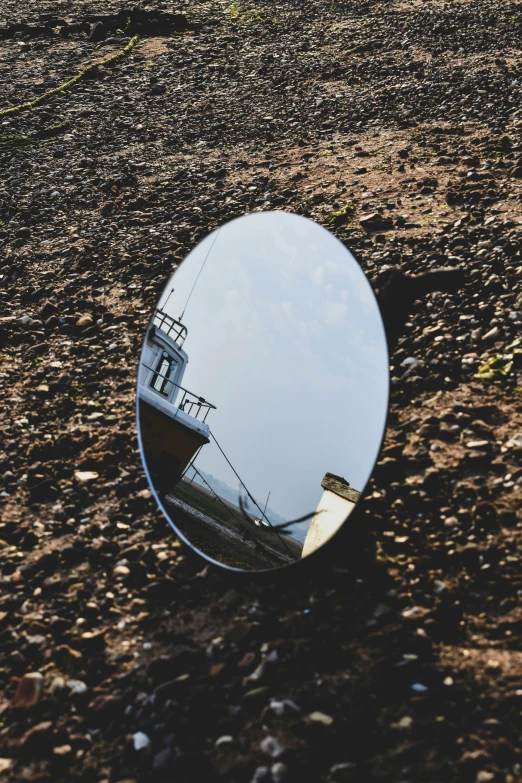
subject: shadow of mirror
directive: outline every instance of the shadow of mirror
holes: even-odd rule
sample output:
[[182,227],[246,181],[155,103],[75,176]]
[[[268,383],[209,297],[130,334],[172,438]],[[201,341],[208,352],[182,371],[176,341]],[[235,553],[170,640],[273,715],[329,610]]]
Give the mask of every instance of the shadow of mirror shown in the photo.
[[284,212],[259,212],[234,220],[209,235],[185,258],[168,283],[147,329],[140,359],[137,392],[138,429],[141,453],[149,482],[163,513],[183,540],[212,562],[240,570],[268,570],[295,563],[323,546],[349,518],[372,472],[383,437],[388,405],[389,373],[385,333],[375,296],[361,268],[346,248],[326,230],[310,220]]

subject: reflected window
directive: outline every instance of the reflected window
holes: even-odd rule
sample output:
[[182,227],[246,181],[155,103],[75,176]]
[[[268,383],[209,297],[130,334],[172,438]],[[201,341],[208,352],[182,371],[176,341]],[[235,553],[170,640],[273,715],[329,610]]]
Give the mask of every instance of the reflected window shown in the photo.
[[171,379],[174,374],[177,367],[177,363],[167,352],[163,351],[157,363],[155,371],[150,384],[153,389],[165,397],[169,396],[173,386]]

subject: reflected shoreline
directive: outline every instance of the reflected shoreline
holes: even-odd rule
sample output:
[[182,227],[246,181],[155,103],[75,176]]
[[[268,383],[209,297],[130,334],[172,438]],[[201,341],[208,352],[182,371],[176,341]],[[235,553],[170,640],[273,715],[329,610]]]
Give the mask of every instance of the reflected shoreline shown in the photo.
[[[281,547],[277,548],[274,542],[267,540],[269,533],[251,532],[242,527],[235,527],[216,516],[204,513],[202,506],[205,501],[210,505],[215,503],[203,487],[196,487],[183,479],[180,483],[164,497],[165,508],[173,525],[195,546],[210,557],[226,565],[239,568],[260,569],[272,568],[290,564],[301,558],[302,545],[290,536],[282,534],[291,553],[287,554]],[[193,506],[186,502],[191,495]],[[238,518],[241,512],[239,508],[235,507]],[[227,504],[230,508],[233,514],[232,504]]]

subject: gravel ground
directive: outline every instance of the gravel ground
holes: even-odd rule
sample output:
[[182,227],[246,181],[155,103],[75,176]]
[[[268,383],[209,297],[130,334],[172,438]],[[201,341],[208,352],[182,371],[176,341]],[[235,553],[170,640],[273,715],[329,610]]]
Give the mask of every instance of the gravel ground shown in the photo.
[[[499,0],[372,2],[245,2],[159,3],[121,15],[116,2],[3,0],[0,10],[0,105],[4,110],[32,100],[123,49],[135,33],[142,37],[129,55],[91,70],[67,89],[20,112],[0,112],[1,410],[0,776],[7,781],[117,782],[169,781],[450,783],[514,783],[521,780],[521,629],[522,360],[515,342],[522,322],[521,4]],[[391,414],[383,452],[364,500],[366,525],[327,576],[294,588],[232,584],[179,546],[151,499],[137,451],[134,421],[134,386],[140,343],[149,315],[168,275],[194,244],[223,221],[254,210],[275,208],[304,214],[329,227],[352,250],[375,285],[391,265],[416,274],[434,266],[464,266],[467,280],[458,295],[431,295],[416,303],[391,360]]]

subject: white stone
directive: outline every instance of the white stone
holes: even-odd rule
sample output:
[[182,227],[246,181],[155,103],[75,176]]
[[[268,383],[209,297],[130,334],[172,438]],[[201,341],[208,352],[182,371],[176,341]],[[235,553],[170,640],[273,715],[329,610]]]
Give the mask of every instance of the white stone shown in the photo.
[[142,750],[150,746],[151,743],[149,737],[143,732],[139,731],[132,735],[133,745],[135,750],[138,751]]
[[233,737],[230,735],[224,735],[220,737],[215,741],[215,747],[218,748],[224,745],[225,745],[229,744],[233,742]]
[[284,779],[288,771],[288,767],[284,763],[280,762],[276,762],[271,768],[271,773],[274,783],[281,783]]
[[273,758],[278,758],[284,751],[284,749],[275,737],[267,736],[262,741],[260,744],[260,748],[263,753]]

